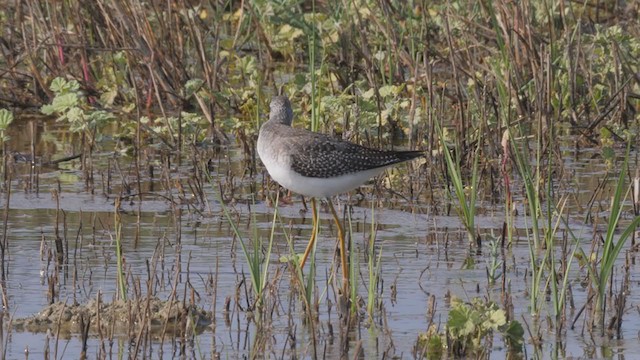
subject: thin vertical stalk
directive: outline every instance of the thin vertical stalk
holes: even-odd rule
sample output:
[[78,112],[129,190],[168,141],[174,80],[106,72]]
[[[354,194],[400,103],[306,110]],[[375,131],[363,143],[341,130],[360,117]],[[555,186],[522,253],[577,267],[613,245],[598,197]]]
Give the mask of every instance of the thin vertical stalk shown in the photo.
[[[535,181],[530,169],[528,144],[525,140],[521,150],[514,144],[512,153],[515,159],[517,167],[523,182],[525,193],[529,206],[529,218],[525,217],[525,222],[531,221],[531,224],[526,224],[526,228],[532,231],[527,237],[528,242],[532,277],[530,291],[530,302],[531,312],[534,316],[538,314],[538,298],[540,286],[541,266],[538,261],[537,254],[540,242],[539,223],[538,218],[540,210],[540,204],[538,195],[539,173],[539,162],[535,165],[536,173]],[[510,133],[508,138],[513,139],[513,137]],[[538,154],[536,159],[540,159],[540,155]],[[542,150],[538,149],[539,154]]]
[[120,204],[121,200],[120,197],[117,197],[115,202],[114,217],[114,225],[116,234],[115,239],[116,252],[117,268],[117,283],[120,294],[120,298],[125,301],[127,300],[127,296],[123,264],[122,243],[121,245],[122,235],[122,225],[120,211]]
[[368,271],[369,283],[368,288],[367,311],[372,324],[373,322],[373,318],[375,306],[377,302],[377,285],[379,280],[382,251],[380,250],[376,256],[375,242],[376,232],[375,211],[374,204],[372,201],[371,212],[371,231],[369,239],[368,254]]
[[317,110],[317,94],[316,83],[317,83],[315,67],[316,55],[316,23],[315,0],[312,0],[312,17],[313,21],[311,26],[312,32],[310,41],[309,52],[309,66],[311,78],[311,131],[318,132],[319,124]]

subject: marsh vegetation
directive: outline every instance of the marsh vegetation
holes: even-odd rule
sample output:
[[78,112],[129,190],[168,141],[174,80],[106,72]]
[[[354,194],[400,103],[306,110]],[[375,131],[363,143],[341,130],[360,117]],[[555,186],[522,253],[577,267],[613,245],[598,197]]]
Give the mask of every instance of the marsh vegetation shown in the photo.
[[[640,221],[640,180],[637,149],[640,114],[640,4],[636,2],[506,1],[245,1],[169,2],[128,0],[58,1],[5,1],[0,11],[0,109],[2,236],[0,240],[1,345],[4,357],[49,358],[174,358],[523,358],[608,357],[638,353],[639,307],[636,229]],[[376,148],[424,149],[426,158],[389,171],[357,190],[333,199],[349,241],[349,296],[341,296],[340,257],[335,248],[335,228],[326,204],[320,204],[318,242],[304,269],[297,265],[312,228],[309,203],[272,182],[256,155],[256,133],[266,119],[270,97],[281,92],[290,97],[297,125]]]

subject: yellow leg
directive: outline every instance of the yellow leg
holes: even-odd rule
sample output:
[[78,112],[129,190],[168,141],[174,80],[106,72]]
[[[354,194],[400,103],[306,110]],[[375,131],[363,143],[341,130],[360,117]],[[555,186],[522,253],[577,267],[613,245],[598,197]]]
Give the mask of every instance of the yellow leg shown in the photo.
[[345,291],[349,281],[349,274],[347,262],[347,255],[344,236],[344,232],[340,221],[332,203],[331,199],[328,199],[329,206],[333,216],[336,225],[338,229],[338,234],[341,257],[342,270],[343,276],[343,283],[345,287]]
[[308,257],[313,248],[315,243],[318,230],[318,217],[316,203],[315,198],[311,197],[312,215],[312,234],[304,253],[302,259],[300,263],[300,268],[303,268]]

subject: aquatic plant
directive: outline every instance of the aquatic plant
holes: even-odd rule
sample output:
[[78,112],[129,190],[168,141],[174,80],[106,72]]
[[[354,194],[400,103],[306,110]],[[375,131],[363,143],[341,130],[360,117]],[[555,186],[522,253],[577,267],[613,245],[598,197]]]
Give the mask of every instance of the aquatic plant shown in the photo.
[[[317,291],[315,257],[303,271],[296,264],[291,228],[297,228],[297,216],[284,226],[279,203],[269,220],[235,211],[234,202],[257,203],[236,189],[250,183],[250,193],[261,194],[266,190],[255,185],[254,136],[259,127],[262,102],[281,86],[302,105],[299,118],[308,127],[375,146],[398,142],[433,150],[442,139],[435,125],[454,130],[456,138],[442,154],[448,184],[436,181],[435,166],[426,166],[415,187],[395,181],[391,198],[405,197],[412,213],[440,215],[448,211],[438,196],[444,186],[470,238],[490,228],[472,215],[505,212],[502,237],[490,235],[486,283],[505,281],[504,298],[509,298],[508,283],[524,280],[530,306],[513,310],[525,320],[534,319],[527,345],[539,348],[560,350],[568,337],[560,331],[572,305],[571,284],[576,282],[575,253],[581,270],[588,269],[585,308],[596,309],[593,323],[605,331],[621,324],[629,272],[624,260],[633,261],[630,242],[636,218],[626,218],[628,161],[621,173],[618,146],[628,140],[625,131],[638,132],[637,101],[640,51],[635,3],[574,3],[535,1],[420,1],[398,2],[363,0],[338,2],[304,1],[205,2],[194,4],[121,0],[90,2],[47,2],[31,0],[0,6],[0,28],[4,29],[0,64],[0,107],[7,107],[19,114],[39,109],[60,119],[55,130],[80,134],[89,150],[99,143],[102,125],[114,124],[114,135],[128,151],[95,168],[102,177],[105,198],[137,198],[141,204],[151,197],[165,201],[174,219],[224,227],[212,214],[218,205],[213,201],[208,213],[198,208],[221,190],[228,215],[222,223],[234,223],[245,246],[244,264],[259,274],[241,282],[250,299],[257,286],[267,289],[275,266],[266,267],[266,236],[255,221],[265,221],[272,227],[269,242],[287,239],[294,294],[314,316],[298,327],[298,312],[279,312],[288,315],[287,335],[270,337],[269,327],[240,329],[242,316],[236,316],[238,337],[228,346],[213,326],[211,357],[233,357],[251,347],[249,356],[279,353],[280,357],[305,357],[308,344],[322,337],[330,350],[333,339],[330,312],[318,311],[326,290]],[[350,250],[350,275],[368,282],[367,310],[383,302],[374,285],[389,273],[373,240],[362,251]],[[85,257],[100,246],[100,213],[92,211],[93,226],[79,226],[72,282],[65,290],[82,300],[78,290],[96,282],[83,279],[82,269],[97,274]],[[20,180],[5,185],[4,242],[12,234],[11,192],[22,187],[23,171],[50,171],[32,158],[16,155],[11,139],[3,148],[4,159],[18,160],[2,170]],[[226,181],[213,180],[207,191],[193,179],[176,178],[174,171],[189,158],[223,158]],[[596,185],[570,180],[572,157],[583,159],[586,146],[610,168],[607,177],[595,172]],[[392,343],[385,352],[369,349],[364,330],[347,340],[369,357],[394,357],[405,351],[386,328],[368,338],[376,344]],[[156,355],[168,347],[188,358],[189,338],[163,343],[139,331],[134,354]],[[88,356],[103,358],[130,345],[107,332],[89,336]],[[201,281],[214,301],[239,295],[243,290],[215,288],[226,272],[216,268]],[[63,200],[74,172],[62,166],[42,180],[43,190],[62,189],[58,195]],[[454,237],[429,228],[424,238],[438,244],[437,255],[459,264],[450,251]],[[439,359],[447,349],[446,334],[438,334],[437,325],[429,328],[427,356]],[[121,281],[126,262],[118,264],[114,291],[120,295],[126,279],[129,298],[136,296],[136,263],[130,263],[133,274]],[[62,296],[54,291],[64,283],[54,266],[43,271],[53,299]],[[210,134],[215,133],[243,147],[206,149]],[[168,285],[153,285],[155,280],[171,271],[152,267],[148,270],[149,293]],[[524,239],[530,255],[526,263],[509,263]],[[125,236],[116,248],[118,260],[133,260]],[[23,253],[12,251],[15,261],[3,262],[2,272],[14,273]],[[9,281],[2,289],[3,300],[21,297]],[[477,269],[478,255],[467,254],[460,267]],[[196,299],[203,293],[187,279],[184,294]],[[240,154],[247,162],[237,166],[242,178],[226,167]],[[164,264],[164,239],[158,239],[158,250],[152,261]],[[135,211],[138,230],[147,224],[142,204]],[[166,196],[154,189],[159,162]],[[242,312],[251,318],[253,303],[244,308],[237,303],[230,317]],[[500,134],[511,134],[500,164]],[[56,138],[48,122],[32,121],[43,125],[43,138]],[[80,231],[94,227],[90,251]],[[43,250],[51,242],[46,223],[41,226]],[[584,235],[593,229],[592,250],[583,249]],[[557,338],[548,342],[548,326],[555,318]],[[357,237],[361,225],[345,216],[351,232]],[[104,261],[113,259],[113,244],[107,240]],[[17,357],[6,336],[5,357]],[[580,202],[583,189],[594,189],[587,203]],[[132,190],[130,176],[138,182],[137,195],[121,194]],[[423,256],[422,240],[416,240],[416,256]],[[571,219],[584,215],[587,230]],[[73,228],[76,214],[60,223]],[[166,231],[182,232],[179,220]],[[42,254],[43,264],[55,251],[50,248]],[[287,283],[274,290],[289,294]],[[350,297],[357,300],[357,287],[350,288]],[[126,234],[128,217],[119,218]],[[502,175],[506,186],[492,183]],[[599,214],[607,216],[602,232]],[[605,194],[611,182],[616,194]],[[156,153],[159,144],[171,150]],[[477,291],[495,290],[482,284]],[[28,216],[18,223],[32,225]],[[110,204],[106,217],[114,218]],[[117,227],[108,231],[118,238]]]
[[[537,256],[541,244],[540,225],[539,219],[542,210],[539,195],[539,187],[542,182],[540,168],[541,151],[537,152],[536,163],[532,166],[529,161],[529,156],[528,143],[525,138],[521,145],[513,145],[512,148],[515,161],[522,180],[529,211],[526,213],[528,216],[527,238],[529,250],[529,259],[532,273],[534,274],[531,281],[530,292],[530,313],[534,315],[538,314],[540,283],[544,268],[541,264]],[[535,172],[535,176],[531,171],[532,167]],[[513,139],[512,134],[508,138]]]
[[593,262],[589,268],[590,277],[596,290],[597,296],[595,309],[596,313],[596,322],[599,326],[603,335],[605,330],[605,315],[607,306],[606,297],[609,287],[610,282],[613,282],[612,273],[618,259],[620,253],[628,240],[634,236],[635,232],[640,224],[640,216],[635,216],[630,223],[622,228],[622,232],[618,235],[620,224],[621,216],[623,212],[625,202],[631,190],[631,186],[625,186],[626,172],[628,168],[629,155],[631,147],[631,140],[627,145],[627,149],[615,187],[609,210],[608,222],[606,226],[606,233],[603,240],[602,247],[602,253],[599,265]]
[[[525,219],[529,225],[527,229],[527,240],[529,251],[529,261],[532,274],[529,287],[530,305],[530,313],[534,316],[540,316],[541,294],[550,294],[553,306],[553,314],[558,330],[564,326],[562,322],[565,302],[569,284],[568,280],[574,256],[580,245],[579,238],[570,232],[572,248],[559,262],[556,256],[557,246],[556,240],[561,224],[567,225],[568,220],[565,213],[566,197],[561,198],[555,204],[552,188],[553,181],[550,177],[552,173],[549,149],[546,153],[540,140],[536,141],[535,160],[533,164],[530,160],[529,143],[526,137],[519,137],[520,141],[516,143],[509,141],[508,151],[513,154],[523,185],[526,200],[529,208],[525,213]],[[548,137],[553,138],[553,131],[549,130]],[[547,168],[544,167],[543,159],[547,159]],[[512,140],[512,134],[507,137]]]
[[485,342],[490,341],[495,331],[500,333],[511,351],[520,352],[524,341],[524,329],[517,320],[507,320],[505,310],[499,308],[497,304],[477,298],[472,299],[470,303],[466,303],[457,298],[453,298],[447,321],[447,336],[453,356],[479,356],[488,354]]
[[13,113],[6,109],[0,109],[0,141],[2,144],[2,152],[3,156],[2,167],[3,180],[6,181],[7,179],[7,175],[6,171],[8,151],[7,152],[6,142],[10,139],[6,134],[10,124],[13,122],[14,118]]
[[524,329],[518,321],[507,319],[507,314],[505,310],[500,308],[496,303],[479,298],[473,298],[468,304],[455,296],[451,301],[451,307],[448,314],[445,333],[439,333],[435,325],[431,326],[427,332],[419,334],[418,339],[414,353],[420,357],[439,359],[443,358],[443,354],[457,358],[486,358],[490,356],[491,346],[495,334],[501,334],[510,355],[522,353],[524,342]]
[[418,334],[418,339],[414,351],[414,357],[419,359],[423,358],[430,359],[442,359],[447,349],[446,346],[446,336],[438,332],[438,327],[433,323],[426,332]]
[[478,140],[474,155],[470,179],[465,187],[464,174],[461,167],[461,150],[459,139],[455,139],[455,143],[453,151],[455,155],[452,154],[443,130],[440,123],[436,122],[440,140],[441,148],[444,155],[448,177],[452,185],[457,201],[457,210],[467,232],[470,244],[475,244],[477,240],[477,232],[475,226],[476,204],[478,195],[480,150],[482,143],[481,139]]
[[367,312],[369,316],[369,320],[373,319],[375,309],[379,304],[378,288],[381,277],[381,271],[382,249],[376,249],[376,228],[374,203],[372,203],[371,210],[371,222],[369,238],[367,250],[367,267],[368,281],[367,304]]
[[42,105],[41,112],[46,115],[58,114],[57,121],[63,121],[69,123],[69,130],[72,132],[84,133],[90,140],[94,140],[96,136],[101,136],[99,130],[111,121],[115,120],[115,115],[111,112],[104,110],[97,109],[89,104],[85,92],[81,91],[79,82],[75,80],[66,81],[68,80],[59,77],[52,80],[50,89],[55,95],[50,104]]
[[488,264],[486,268],[487,279],[490,286],[495,284],[498,279],[505,275],[497,271],[503,267],[503,261],[500,260],[500,239],[494,236],[490,236],[488,241],[489,249],[489,257]]
[[[275,228],[275,220],[277,216],[277,209],[274,214],[271,233],[265,252],[263,252],[263,242],[257,231],[255,213],[252,215],[253,219],[252,223],[254,224],[253,228],[252,247],[248,247],[242,235],[227,206],[222,199],[220,194],[216,193],[222,210],[225,217],[232,229],[234,235],[240,244],[245,259],[248,266],[252,287],[255,293],[255,304],[258,309],[261,309],[265,289],[267,284],[269,272],[269,268]],[[279,198],[280,197],[276,197],[276,205]]]
[[14,117],[12,112],[6,109],[0,109],[0,141],[5,142],[9,139],[6,134],[6,132],[9,126],[13,121]]
[[[318,241],[313,241],[313,246],[310,250],[308,263],[309,265],[306,275],[300,265],[301,257],[295,250],[294,243],[294,239],[292,235],[288,233],[280,217],[278,215],[279,226],[282,230],[288,245],[289,251],[289,258],[280,259],[293,264],[293,277],[301,287],[302,300],[307,314],[311,319],[315,319],[314,309],[317,307],[316,296],[316,250]],[[312,218],[319,222],[317,203],[314,198],[311,202],[311,211],[314,212]],[[312,224],[312,231],[317,231],[312,236],[317,239],[319,230],[319,224]]]
[[123,227],[121,215],[121,200],[119,196],[115,201],[114,212],[115,243],[116,266],[116,271],[117,287],[120,300],[127,301],[127,283],[125,275],[124,260],[124,255],[122,249],[122,227]]

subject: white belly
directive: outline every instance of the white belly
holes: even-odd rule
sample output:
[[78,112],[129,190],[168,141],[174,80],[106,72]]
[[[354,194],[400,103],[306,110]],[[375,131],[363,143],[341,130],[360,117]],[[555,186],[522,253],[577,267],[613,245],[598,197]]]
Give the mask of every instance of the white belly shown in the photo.
[[268,171],[272,178],[277,181],[280,185],[290,190],[302,195],[321,198],[328,197],[347,192],[356,188],[364,183],[369,179],[384,171],[385,168],[378,168],[355,173],[348,174],[330,178],[316,178],[304,177],[287,167],[264,163]]

